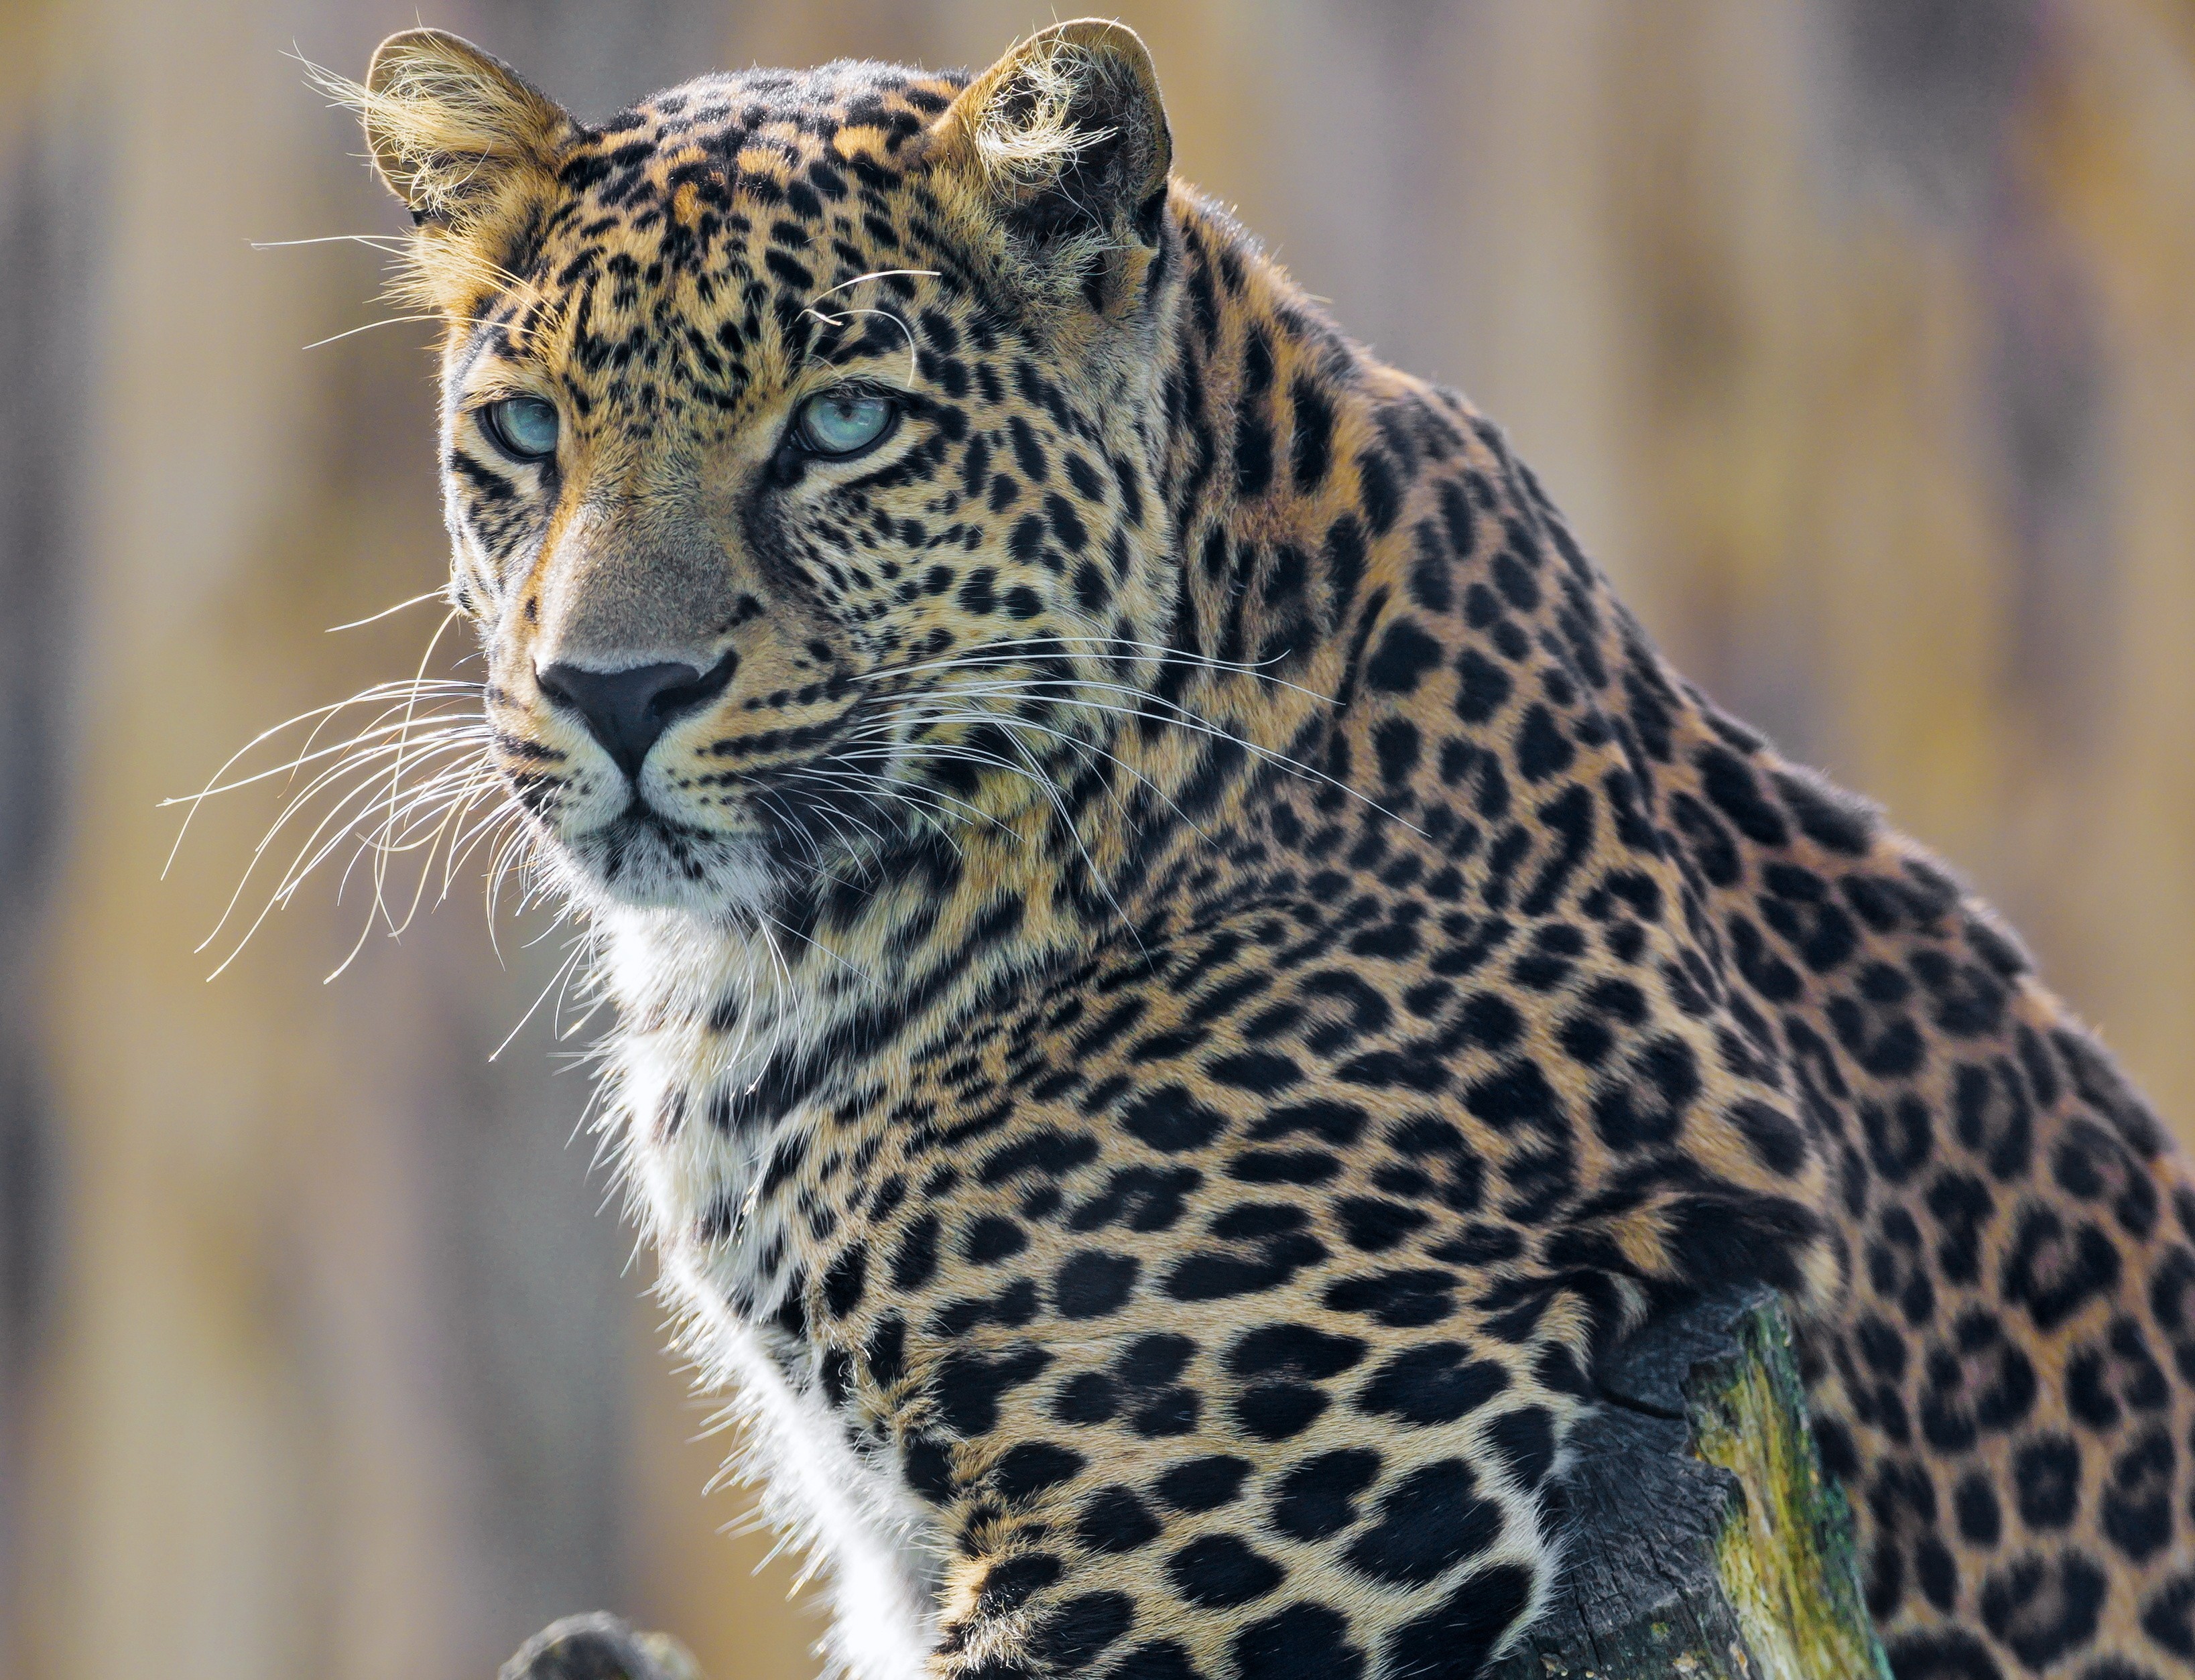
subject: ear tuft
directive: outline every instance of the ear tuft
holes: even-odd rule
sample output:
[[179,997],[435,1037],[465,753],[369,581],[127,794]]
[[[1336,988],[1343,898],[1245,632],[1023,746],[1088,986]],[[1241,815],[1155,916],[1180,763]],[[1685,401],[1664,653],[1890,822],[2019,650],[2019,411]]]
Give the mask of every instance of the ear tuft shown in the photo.
[[973,183],[989,212],[1045,274],[1069,282],[1103,311],[1126,296],[1156,245],[1172,146],[1155,69],[1141,37],[1125,26],[1098,19],[1055,25],[1017,45],[966,88],[935,126],[937,164]]
[[561,108],[493,55],[447,32],[418,27],[390,36],[376,49],[364,84],[322,78],[331,92],[360,112],[377,172],[422,223],[460,223],[497,203],[515,178],[546,166],[570,121]]

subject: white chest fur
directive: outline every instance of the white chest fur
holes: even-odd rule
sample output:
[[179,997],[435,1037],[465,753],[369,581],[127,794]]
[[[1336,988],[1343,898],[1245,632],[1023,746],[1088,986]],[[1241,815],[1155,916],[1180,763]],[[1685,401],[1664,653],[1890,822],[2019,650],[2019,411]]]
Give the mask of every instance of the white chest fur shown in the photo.
[[829,1668],[861,1680],[921,1680],[936,1638],[936,1591],[943,1550],[933,1519],[904,1487],[893,1466],[857,1450],[815,1388],[796,1390],[767,1349],[760,1332],[723,1306],[706,1280],[665,1256],[665,1285],[688,1309],[689,1350],[701,1357],[712,1384],[730,1395],[740,1422],[739,1472],[757,1485],[763,1510],[775,1528],[792,1533],[827,1577],[833,1621],[820,1648]]
[[[610,1046],[610,1094],[619,1165],[660,1262],[663,1292],[682,1323],[682,1342],[708,1388],[729,1400],[740,1434],[731,1469],[757,1487],[763,1516],[801,1547],[827,1582],[833,1621],[820,1648],[828,1670],[863,1680],[920,1680],[936,1638],[936,1592],[945,1548],[933,1516],[906,1487],[892,1457],[862,1450],[814,1380],[807,1349],[787,1371],[783,1332],[765,1328],[786,1284],[761,1261],[773,1247],[797,1240],[781,1207],[758,1201],[763,1175],[778,1142],[813,1119],[800,1105],[754,1131],[715,1128],[705,1119],[712,1102],[752,1083],[775,1055],[825,1042],[831,1029],[772,969],[752,963],[752,951],[659,926],[620,929],[612,942],[608,977],[629,1024]],[[740,998],[740,1023],[728,1033],[708,1025],[712,1000]],[[697,1234],[730,1219],[733,1240],[704,1242]]]

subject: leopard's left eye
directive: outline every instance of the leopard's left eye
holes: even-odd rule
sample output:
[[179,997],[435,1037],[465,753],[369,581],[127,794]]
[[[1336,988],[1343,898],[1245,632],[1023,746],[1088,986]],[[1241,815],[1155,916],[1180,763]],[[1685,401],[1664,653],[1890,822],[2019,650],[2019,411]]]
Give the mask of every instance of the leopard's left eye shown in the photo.
[[479,411],[483,430],[501,451],[519,462],[534,462],[547,459],[556,453],[560,427],[557,411],[553,405],[539,398],[521,395],[491,403]]
[[899,411],[896,403],[888,397],[856,388],[827,391],[808,400],[798,410],[795,428],[798,442],[811,454],[829,458],[845,458],[858,455],[878,445],[891,430]]

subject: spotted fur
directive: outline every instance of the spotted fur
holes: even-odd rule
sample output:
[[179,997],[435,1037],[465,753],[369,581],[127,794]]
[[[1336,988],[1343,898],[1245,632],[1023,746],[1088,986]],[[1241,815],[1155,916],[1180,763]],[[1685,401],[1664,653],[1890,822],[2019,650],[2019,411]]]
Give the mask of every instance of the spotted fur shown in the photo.
[[[1924,853],[1720,711],[1661,659],[1489,423],[1347,341],[1239,227],[1178,179],[1149,60],[1128,31],[1084,22],[1046,31],[973,80],[866,64],[702,78],[587,128],[477,49],[429,31],[392,38],[358,96],[381,168],[417,216],[409,285],[446,316],[441,440],[457,601],[483,639],[495,761],[603,947],[615,1144],[692,1348],[748,1409],[766,1510],[825,1555],[839,1606],[827,1654],[861,1680],[1102,1672],[1126,1680],[1465,1680],[1530,1622],[1559,1567],[1565,1451],[1610,1341],[1708,1283],[1765,1279],[1799,1303],[1823,1449],[1856,1505],[1871,1602],[1902,1678],[2195,1674],[2195,1194],[2161,1127],[1985,910]],[[632,779],[540,674],[676,666],[693,676]],[[890,398],[897,424],[858,460],[804,454],[793,417],[815,392],[849,388]],[[519,394],[554,404],[563,431],[551,459],[516,462],[482,430],[483,406]]]

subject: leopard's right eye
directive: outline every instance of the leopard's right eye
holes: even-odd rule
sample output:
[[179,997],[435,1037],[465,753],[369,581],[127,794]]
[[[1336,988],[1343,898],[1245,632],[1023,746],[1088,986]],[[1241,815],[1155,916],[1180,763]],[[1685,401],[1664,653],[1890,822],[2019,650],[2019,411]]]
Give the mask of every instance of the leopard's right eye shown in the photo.
[[538,462],[555,456],[561,426],[555,406],[539,398],[522,396],[506,399],[486,406],[477,412],[481,428],[492,443],[511,458],[523,462]]
[[796,437],[809,454],[827,459],[849,459],[861,455],[882,441],[890,434],[899,414],[898,406],[889,398],[856,386],[825,391],[803,404],[796,419]]

